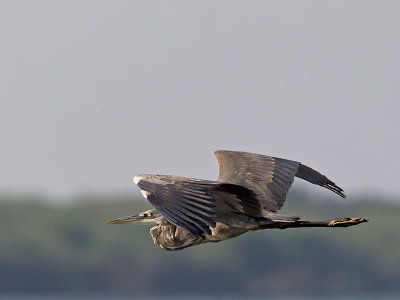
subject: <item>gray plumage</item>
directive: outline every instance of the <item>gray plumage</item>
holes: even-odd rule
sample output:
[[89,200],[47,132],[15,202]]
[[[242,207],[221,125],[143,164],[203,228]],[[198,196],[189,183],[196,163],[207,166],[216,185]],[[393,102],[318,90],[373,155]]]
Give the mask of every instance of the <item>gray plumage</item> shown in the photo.
[[315,222],[299,221],[299,218],[277,214],[278,210],[283,206],[287,193],[295,178],[297,177],[330,190],[344,198],[343,190],[324,175],[298,162],[270,156],[245,152],[220,150],[213,152],[219,166],[219,176],[217,181],[213,181],[167,175],[141,175],[135,176],[134,180],[154,209],[135,216],[131,216],[117,219],[107,222],[112,224],[125,223],[142,223],[155,224],[150,233],[155,243],[166,250],[179,250],[190,246],[208,242],[216,242],[235,237],[248,231],[271,228],[343,226],[355,225],[367,220],[358,218],[334,220],[330,222]]

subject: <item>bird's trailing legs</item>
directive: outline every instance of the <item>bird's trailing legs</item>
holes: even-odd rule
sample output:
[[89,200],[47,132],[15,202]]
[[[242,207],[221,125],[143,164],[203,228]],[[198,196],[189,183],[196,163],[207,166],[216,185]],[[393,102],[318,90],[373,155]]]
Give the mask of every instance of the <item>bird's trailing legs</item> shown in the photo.
[[368,220],[364,218],[353,218],[348,217],[344,218],[335,219],[330,221],[303,221],[299,220],[294,222],[279,222],[268,224],[263,225],[260,229],[278,228],[279,229],[293,228],[314,227],[346,227],[360,224],[361,223],[368,222]]

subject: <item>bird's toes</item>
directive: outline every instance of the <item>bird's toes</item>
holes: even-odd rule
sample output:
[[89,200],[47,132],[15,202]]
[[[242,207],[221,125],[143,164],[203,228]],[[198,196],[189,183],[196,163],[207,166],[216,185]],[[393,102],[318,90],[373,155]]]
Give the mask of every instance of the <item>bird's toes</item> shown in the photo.
[[332,220],[329,224],[329,226],[344,227],[355,225],[365,222],[368,222],[368,220],[364,218],[353,218],[348,217],[344,218],[341,218]]

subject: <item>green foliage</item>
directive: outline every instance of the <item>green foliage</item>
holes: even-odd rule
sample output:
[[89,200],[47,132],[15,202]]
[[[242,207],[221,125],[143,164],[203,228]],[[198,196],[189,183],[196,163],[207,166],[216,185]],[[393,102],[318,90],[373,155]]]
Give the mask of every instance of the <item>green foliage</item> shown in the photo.
[[235,239],[215,244],[200,245],[177,252],[167,252],[152,244],[148,226],[108,225],[104,222],[116,217],[138,213],[150,207],[143,200],[133,201],[128,197],[110,201],[81,198],[68,204],[52,204],[36,201],[3,197],[0,202],[0,293],[71,293],[149,295],[166,294],[270,294],[284,295],[291,294],[361,294],[366,293],[387,294],[400,293],[400,236],[398,230],[400,226],[400,206],[391,202],[365,201],[361,198],[354,200],[322,199],[318,201],[306,201],[308,195],[301,192],[291,192],[283,213],[302,216],[308,220],[324,220],[339,217],[367,217],[371,222],[348,228],[294,229],[261,231],[246,234]]

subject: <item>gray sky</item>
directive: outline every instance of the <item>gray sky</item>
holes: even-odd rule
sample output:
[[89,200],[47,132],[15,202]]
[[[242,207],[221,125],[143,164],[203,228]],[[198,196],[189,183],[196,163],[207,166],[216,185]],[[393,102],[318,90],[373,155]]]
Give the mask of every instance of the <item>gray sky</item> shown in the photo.
[[0,192],[43,192],[51,195],[66,196],[82,191],[136,191],[131,177],[141,173],[158,173],[212,179],[217,177],[217,166],[211,152],[217,149],[244,150],[299,160],[327,175],[345,189],[350,196],[361,189],[374,194],[399,194],[398,171],[400,164],[399,118],[400,48],[400,1],[86,1],[4,1],[0,2]]

